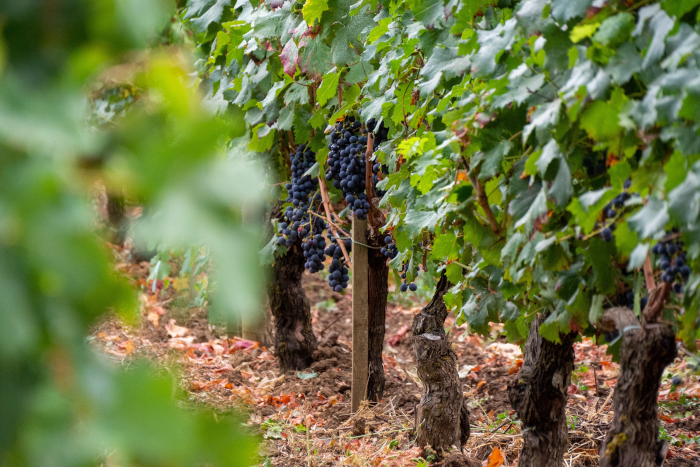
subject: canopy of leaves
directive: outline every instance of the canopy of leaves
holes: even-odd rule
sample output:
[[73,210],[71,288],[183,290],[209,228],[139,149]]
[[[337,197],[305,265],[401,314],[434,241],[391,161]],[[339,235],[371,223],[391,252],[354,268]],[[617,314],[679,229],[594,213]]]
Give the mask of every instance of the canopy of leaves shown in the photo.
[[[259,122],[279,131],[265,150],[249,145],[285,180],[284,155],[296,144],[309,143],[315,151],[327,145],[323,132],[329,122],[351,115],[381,119],[389,129],[390,142],[381,146],[378,158],[391,172],[378,187],[388,191],[379,205],[387,209],[386,232],[391,232],[402,253],[391,266],[426,259],[431,272],[446,268],[455,285],[448,300],[455,314],[478,330],[486,330],[488,321],[505,321],[511,339],[518,341],[535,313],[548,314],[546,335],[555,339],[559,332],[592,333],[601,306],[620,304],[639,278],[646,251],[673,230],[682,239],[692,271],[700,268],[699,188],[697,163],[700,156],[698,2],[639,3],[544,0],[488,2],[459,1],[347,2],[331,0],[327,3],[308,1],[300,12],[289,2],[267,2],[254,7],[240,1],[232,10],[237,21],[222,25],[218,33],[230,36],[228,52],[222,53],[211,33],[199,36],[200,49],[209,59],[201,62],[200,74],[219,78],[228,107],[245,113],[250,132]],[[671,297],[686,313],[674,315],[688,344],[693,346],[700,292],[695,271],[682,292]],[[279,14],[285,26],[274,36],[255,38],[238,33],[242,21],[255,28],[271,14]],[[277,83],[286,83],[274,100],[267,98]],[[635,309],[646,292],[634,293]],[[609,239],[604,228],[616,228]]]

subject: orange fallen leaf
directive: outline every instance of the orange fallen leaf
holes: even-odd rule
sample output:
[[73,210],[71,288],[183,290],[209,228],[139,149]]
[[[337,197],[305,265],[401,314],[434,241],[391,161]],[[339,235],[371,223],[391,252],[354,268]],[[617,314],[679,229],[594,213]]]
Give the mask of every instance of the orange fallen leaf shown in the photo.
[[134,344],[131,340],[127,340],[127,341],[120,343],[118,347],[123,350],[127,356],[132,354],[133,353],[135,349],[135,345]]
[[151,322],[156,328],[158,328],[160,315],[156,313],[151,311],[152,312],[149,312],[147,316],[147,320]]
[[189,333],[189,329],[175,324],[176,320],[171,318],[166,326],[165,324],[165,328],[169,336],[174,338],[179,337],[184,337]]
[[503,455],[497,446],[488,457],[488,462],[486,467],[500,467],[503,465],[505,460]]

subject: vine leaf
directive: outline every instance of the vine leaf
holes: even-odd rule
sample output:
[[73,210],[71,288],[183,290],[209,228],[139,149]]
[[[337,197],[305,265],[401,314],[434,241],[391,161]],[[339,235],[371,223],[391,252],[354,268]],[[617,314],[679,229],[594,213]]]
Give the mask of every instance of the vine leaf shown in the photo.
[[212,23],[218,23],[221,19],[223,15],[224,7],[231,7],[231,0],[193,0],[184,17],[185,20],[189,20],[196,33],[204,33]]
[[646,205],[633,216],[628,219],[631,228],[639,234],[641,238],[648,238],[663,230],[664,227],[670,219],[667,208],[667,203],[652,196]]
[[300,42],[299,47],[304,49],[298,63],[302,72],[314,75],[322,75],[329,71],[332,67],[332,57],[330,48],[320,36],[313,38],[307,36]]
[[582,16],[590,6],[593,0],[552,0],[552,16],[557,20],[565,22],[572,18]]
[[302,9],[302,14],[304,19],[309,27],[312,27],[317,19],[320,21],[323,12],[329,10],[328,0],[307,0]]
[[292,38],[285,45],[281,53],[280,57],[283,67],[285,73],[291,77],[295,76],[298,59],[298,52],[299,50],[297,45]]
[[326,74],[323,79],[322,83],[317,92],[317,96],[318,102],[320,106],[324,106],[328,100],[335,96],[336,94],[340,76],[340,72],[332,72]]

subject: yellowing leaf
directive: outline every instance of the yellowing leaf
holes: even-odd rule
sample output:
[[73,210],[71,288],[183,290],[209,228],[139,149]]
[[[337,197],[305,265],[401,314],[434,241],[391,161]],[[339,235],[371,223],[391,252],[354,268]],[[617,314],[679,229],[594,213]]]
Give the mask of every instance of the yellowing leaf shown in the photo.
[[594,23],[590,24],[580,25],[574,27],[570,35],[570,38],[572,42],[576,43],[584,39],[592,36],[596,31],[600,25],[600,23]]
[[318,19],[319,23],[323,12],[329,9],[328,0],[307,0],[302,9],[302,14],[304,19],[310,27],[314,25],[315,20]]

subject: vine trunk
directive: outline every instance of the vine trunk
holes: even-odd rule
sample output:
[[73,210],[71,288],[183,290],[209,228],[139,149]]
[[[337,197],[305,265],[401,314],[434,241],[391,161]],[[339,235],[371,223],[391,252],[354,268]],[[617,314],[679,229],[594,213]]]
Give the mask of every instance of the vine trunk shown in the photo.
[[[302,277],[304,270],[304,259],[299,240],[290,247],[285,255],[276,258],[271,268],[267,290],[271,313],[274,318],[275,334],[274,338],[276,353],[281,371],[300,370],[310,367],[313,352],[317,347],[317,340],[313,332],[309,301],[302,286]],[[281,216],[281,203],[277,203],[272,209],[268,217],[270,219]]]
[[414,355],[416,360],[418,374],[423,384],[423,394],[417,410],[417,442],[420,447],[430,446],[441,456],[453,446],[461,448],[470,436],[469,413],[466,402],[463,398],[457,370],[456,355],[450,348],[450,344],[444,329],[444,324],[448,311],[443,299],[451,284],[443,273],[438,283],[432,300],[414,318],[412,328],[412,339]]
[[384,344],[389,268],[386,257],[379,250],[384,243],[383,237],[378,233],[368,233],[367,241],[369,246],[368,253],[368,309],[369,343],[368,347],[369,357],[369,372],[367,392],[367,399],[371,402],[379,402],[383,395],[385,383],[382,354]]
[[574,355],[573,344],[576,334],[572,333],[559,335],[561,343],[552,342],[541,336],[539,329],[545,320],[545,316],[539,315],[532,321],[525,346],[524,363],[515,380],[508,388],[511,403],[522,422],[524,443],[519,460],[519,467],[560,467],[569,442],[566,418],[566,406],[567,392],[574,364]]
[[657,416],[658,406],[658,393],[664,368],[676,358],[677,352],[674,333],[669,325],[664,323],[647,323],[642,326],[632,311],[626,308],[614,308],[618,330],[623,334],[620,355],[621,373],[616,386],[613,401],[614,416],[610,429],[600,447],[600,467],[656,467],[662,464],[668,450],[668,443],[659,439],[658,435],[660,423]]

